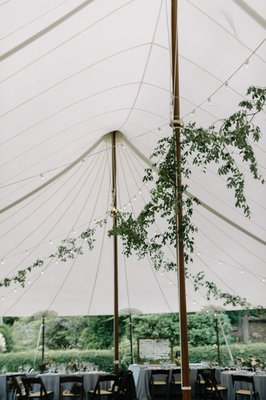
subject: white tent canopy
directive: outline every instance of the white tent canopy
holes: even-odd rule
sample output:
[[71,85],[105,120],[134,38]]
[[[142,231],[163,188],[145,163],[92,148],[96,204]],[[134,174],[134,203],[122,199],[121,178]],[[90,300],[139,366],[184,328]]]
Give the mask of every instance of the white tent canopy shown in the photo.
[[[0,314],[22,316],[50,309],[61,315],[96,315],[113,313],[113,242],[106,235],[112,221],[97,231],[94,251],[89,251],[84,244],[84,254],[66,262],[57,263],[49,257],[65,237],[76,237],[112,209],[111,174],[111,144],[109,132],[118,131],[117,154],[118,208],[136,214],[149,198],[149,186],[142,183],[143,171],[149,164],[149,157],[159,139],[171,133],[171,63],[170,0],[24,0],[0,0],[1,52],[0,61],[1,109],[0,163],[1,215],[1,250],[0,279],[13,276],[20,270],[29,266],[39,258],[44,260],[44,265],[28,274],[25,289],[18,284],[0,288]],[[181,116],[185,123],[195,120],[198,126],[207,126],[233,113],[251,85],[266,87],[266,47],[265,32],[266,2],[258,0],[179,0],[178,20]],[[250,219],[245,218],[240,210],[235,209],[233,193],[225,188],[225,180],[217,175],[217,168],[211,166],[206,174],[196,169],[191,179],[189,191],[203,202],[195,209],[194,220],[200,231],[195,236],[194,262],[186,266],[194,273],[204,270],[206,277],[224,291],[244,297],[256,308],[259,304],[266,308],[265,233],[265,186],[253,180],[244,164],[239,166],[246,176],[246,193],[252,214]],[[119,309],[134,308],[146,313],[178,311],[177,281],[176,272],[154,271],[149,259],[125,258],[119,241]],[[192,282],[187,280],[187,311],[198,311],[212,304],[222,305],[221,301],[207,300],[203,289],[195,293]],[[264,135],[254,148],[261,172],[265,177],[266,143],[265,133],[266,119],[264,111],[256,120]],[[169,254],[175,255],[175,249],[169,249]]]

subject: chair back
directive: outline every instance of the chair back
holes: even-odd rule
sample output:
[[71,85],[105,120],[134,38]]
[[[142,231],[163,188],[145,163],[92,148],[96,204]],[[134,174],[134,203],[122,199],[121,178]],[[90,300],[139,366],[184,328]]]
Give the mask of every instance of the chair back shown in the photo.
[[99,375],[96,385],[95,384],[94,394],[100,394],[101,389],[105,389],[107,384],[109,390],[113,393],[115,388],[115,386],[117,383],[118,378],[117,375],[113,374],[105,374],[103,375]]
[[83,383],[83,376],[77,375],[66,375],[64,376],[60,376],[60,392],[63,396],[63,393],[64,389],[69,389],[70,393],[73,395],[79,396],[82,400],[83,396],[83,390],[84,392]]
[[215,377],[215,373],[213,369],[201,369],[197,371],[199,372],[199,373],[202,377],[204,381],[205,387],[207,389],[211,389],[215,391],[215,392],[219,392],[218,391],[217,387],[218,383]]
[[255,393],[255,387],[254,380],[252,375],[242,375],[232,374],[232,381],[234,388],[236,383],[237,382],[241,384],[242,383],[246,383],[250,386],[250,390],[254,392],[252,393]]
[[11,376],[10,378],[10,382],[14,389],[15,396],[20,398],[24,398],[26,397],[26,393],[24,383],[23,385],[22,377],[25,377],[25,374],[21,374],[23,375]]
[[33,390],[33,386],[35,386],[40,393],[40,396],[38,397],[44,397],[48,398],[48,396],[46,388],[41,378],[42,377],[23,377],[22,379],[25,389],[26,393],[26,397],[29,398],[30,394],[32,391]]
[[114,390],[114,399],[117,400],[134,400],[137,398],[136,393],[135,383],[132,371],[128,370],[124,371],[121,371],[118,376],[117,383]]
[[163,384],[168,384],[169,380],[169,370],[165,369],[155,369],[151,370],[151,381],[150,379],[151,384],[154,384],[157,380],[162,381],[165,383]]
[[171,383],[174,384],[179,384],[180,381],[181,383],[181,366],[180,368],[176,368],[172,370],[172,376]]

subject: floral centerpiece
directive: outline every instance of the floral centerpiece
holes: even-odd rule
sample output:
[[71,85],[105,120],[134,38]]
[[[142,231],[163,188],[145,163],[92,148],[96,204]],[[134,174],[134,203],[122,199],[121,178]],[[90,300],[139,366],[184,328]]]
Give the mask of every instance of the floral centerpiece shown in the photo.
[[241,367],[246,368],[251,370],[256,371],[256,369],[265,369],[266,367],[266,362],[260,358],[256,356],[249,356],[247,357],[238,357],[237,359],[237,363],[241,365]]

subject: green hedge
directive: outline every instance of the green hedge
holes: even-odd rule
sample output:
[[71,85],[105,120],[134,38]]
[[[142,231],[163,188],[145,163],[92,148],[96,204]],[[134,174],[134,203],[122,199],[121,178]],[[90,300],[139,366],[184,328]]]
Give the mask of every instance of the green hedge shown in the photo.
[[[266,343],[254,343],[249,345],[239,344],[231,344],[229,347],[231,351],[233,357],[235,361],[239,357],[246,357],[253,356],[257,357],[266,361]],[[217,362],[217,346],[200,346],[202,347],[190,348],[189,351],[189,359],[191,363],[198,363],[205,360],[210,361],[214,363]],[[224,345],[220,346],[221,363],[224,367],[230,362],[230,358],[227,347]]]
[[[57,364],[58,365],[62,364],[66,365],[72,362],[77,361],[80,363],[92,363],[98,366],[100,370],[112,372],[113,370],[113,351],[109,350],[89,350],[85,351],[77,350],[62,350],[60,351],[47,351],[45,354],[45,359],[49,358],[53,364]],[[0,354],[0,370],[5,371],[13,372],[15,371],[28,370],[29,368],[33,368],[37,370],[41,363],[41,356],[39,352],[36,358],[36,352],[32,351],[28,351],[24,352],[8,353]]]
[[[113,350],[62,350],[60,351],[48,351],[45,353],[45,357],[51,359],[53,364],[61,365],[62,364],[67,365],[67,364],[77,360],[81,363],[92,363],[98,366],[101,371],[113,372]],[[35,351],[28,351],[27,352],[5,353],[0,354],[0,370],[3,372],[12,372],[29,369],[30,367],[34,367],[34,359],[36,358],[35,368],[41,364],[41,356],[39,352],[37,356]],[[266,343],[255,343],[250,345],[236,344],[230,345],[230,349],[235,360],[239,357],[255,356],[265,361],[266,361]],[[204,360],[210,361],[214,363],[217,362],[217,348],[214,346],[201,346],[203,347],[191,348],[189,350],[189,359],[191,363],[198,363]],[[230,358],[226,346],[221,346],[220,350],[222,365],[226,366],[230,362]],[[129,357],[122,354],[120,358],[122,362],[119,368],[123,369],[129,365]],[[175,351],[180,349],[176,348]]]

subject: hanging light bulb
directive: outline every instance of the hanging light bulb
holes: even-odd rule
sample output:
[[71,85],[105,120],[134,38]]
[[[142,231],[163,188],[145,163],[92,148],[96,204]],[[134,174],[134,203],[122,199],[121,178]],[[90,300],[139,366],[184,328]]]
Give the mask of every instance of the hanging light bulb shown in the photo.
[[195,114],[195,110],[194,110],[190,113],[190,117],[192,117],[193,118]]
[[225,88],[228,89],[229,88],[229,84],[227,80],[224,84]]
[[45,178],[43,173],[41,173],[40,176],[40,177],[43,181]]
[[4,265],[4,261],[5,260],[1,259],[1,264]]
[[213,106],[212,105],[211,97],[208,97],[207,101],[208,101],[209,106]]
[[248,58],[245,62],[245,68],[248,69],[249,65],[249,60]]

